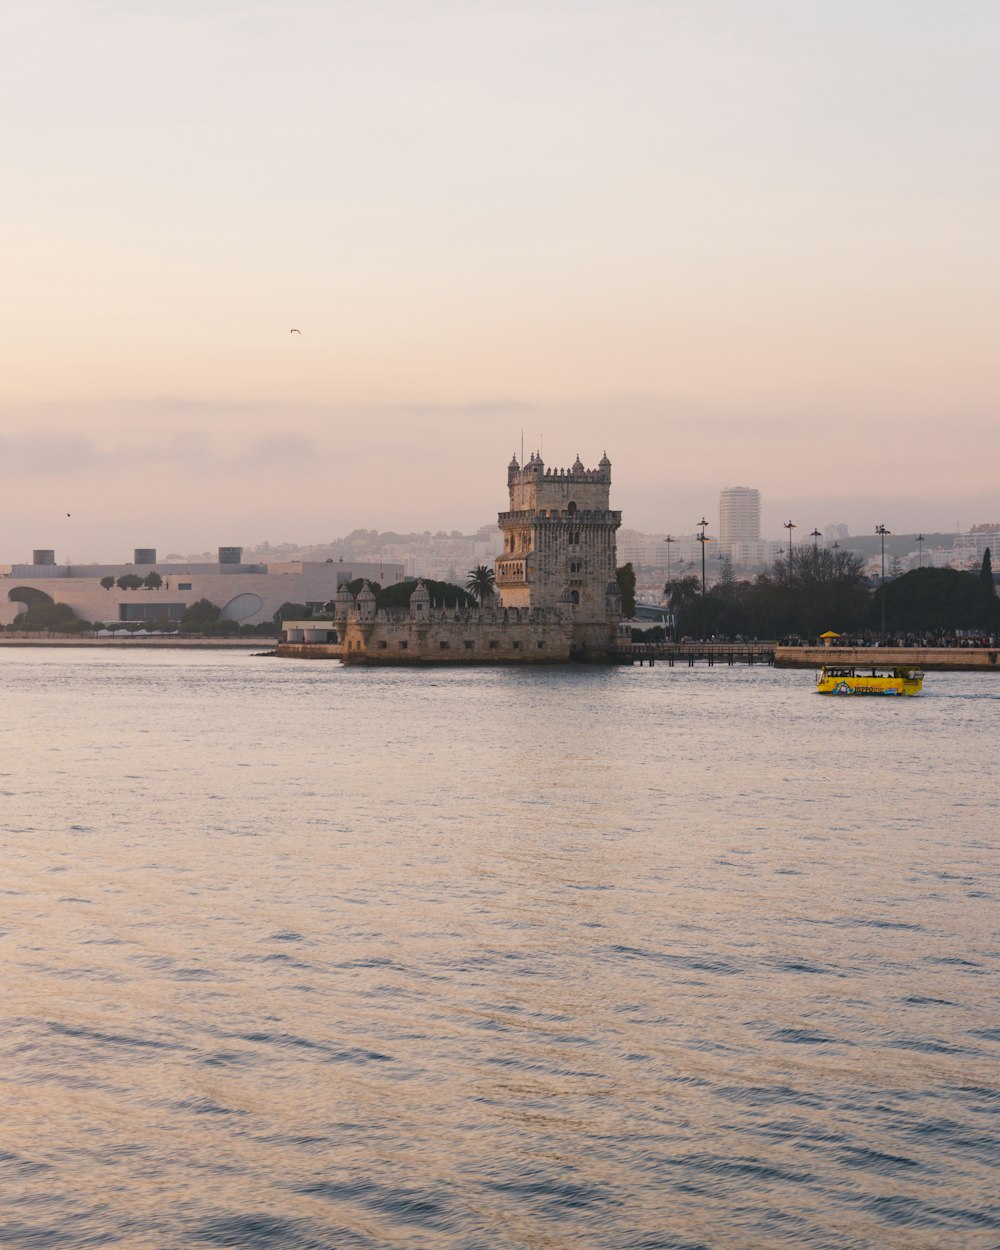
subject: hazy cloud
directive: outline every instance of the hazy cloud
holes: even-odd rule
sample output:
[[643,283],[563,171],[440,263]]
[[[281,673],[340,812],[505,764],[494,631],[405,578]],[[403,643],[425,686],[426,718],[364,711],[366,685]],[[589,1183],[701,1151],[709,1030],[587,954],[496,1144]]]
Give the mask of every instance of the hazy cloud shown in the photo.
[[292,466],[315,462],[320,456],[319,448],[314,440],[300,433],[290,431],[285,433],[271,435],[255,439],[245,447],[233,459],[233,463],[249,467]]
[[36,476],[88,472],[101,463],[103,457],[92,439],[70,432],[58,431],[34,432],[21,433],[0,437],[0,458],[7,473],[24,476]]

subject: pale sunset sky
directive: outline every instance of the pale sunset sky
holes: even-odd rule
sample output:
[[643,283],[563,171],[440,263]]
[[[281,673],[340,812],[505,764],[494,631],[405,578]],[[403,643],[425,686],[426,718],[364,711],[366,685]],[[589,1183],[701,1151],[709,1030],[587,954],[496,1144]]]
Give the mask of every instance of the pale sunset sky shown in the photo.
[[128,559],[135,545],[184,552],[264,540],[325,541],[355,528],[472,530],[506,507],[506,465],[522,440],[554,466],[613,460],[613,502],[630,528],[689,534],[703,513],[715,526],[720,488],[746,484],[762,490],[767,534],[846,521],[854,533],[948,529],[1000,518],[1000,7],[994,0],[205,0],[9,0],[0,7],[0,94],[4,121],[0,561],[25,561],[34,547],[55,547],[58,560]]

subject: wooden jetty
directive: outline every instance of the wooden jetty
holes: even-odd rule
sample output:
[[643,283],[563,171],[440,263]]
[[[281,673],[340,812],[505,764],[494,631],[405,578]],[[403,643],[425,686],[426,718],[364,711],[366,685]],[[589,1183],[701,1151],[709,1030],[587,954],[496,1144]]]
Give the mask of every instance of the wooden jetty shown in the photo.
[[710,666],[719,665],[730,666],[746,664],[774,665],[775,646],[774,642],[754,643],[695,642],[678,643],[663,642],[651,643],[634,642],[621,644],[615,649],[614,658],[616,663],[627,665],[654,665],[657,661],[664,662],[671,667],[682,665],[692,667],[698,662],[706,663]]
[[690,641],[682,643],[622,643],[615,649],[614,661],[624,665],[653,665],[658,661],[671,667],[704,663],[710,666],[767,665],[779,668],[817,669],[830,664],[859,667],[907,667],[930,671],[1000,672],[1000,647],[833,647],[806,645],[780,645],[774,642],[761,642],[750,644]]

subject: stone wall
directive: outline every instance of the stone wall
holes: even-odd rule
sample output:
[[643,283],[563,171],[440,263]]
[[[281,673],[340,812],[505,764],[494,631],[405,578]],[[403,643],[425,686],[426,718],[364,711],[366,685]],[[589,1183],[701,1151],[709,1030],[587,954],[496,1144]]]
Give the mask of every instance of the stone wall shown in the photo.
[[379,612],[368,622],[352,612],[343,627],[343,661],[352,664],[404,664],[427,663],[452,664],[521,664],[569,662],[574,646],[572,618],[552,611],[491,609],[479,610],[433,608],[419,618],[408,614]]
[[918,668],[927,671],[1000,671],[1000,648],[879,647],[777,646],[774,653],[776,667],[813,668],[829,665],[855,666],[860,669],[898,666]]

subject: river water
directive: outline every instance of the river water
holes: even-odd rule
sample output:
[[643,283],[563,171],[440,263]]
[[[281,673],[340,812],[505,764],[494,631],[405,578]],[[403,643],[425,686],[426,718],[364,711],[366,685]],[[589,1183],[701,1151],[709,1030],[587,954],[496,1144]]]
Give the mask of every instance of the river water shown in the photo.
[[1000,1246],[1000,997],[998,751],[1000,677],[930,674],[920,699],[819,699],[808,673],[749,668],[371,670],[216,653],[35,651],[2,654],[0,733],[0,1247],[509,1250],[760,1250],[767,1247],[983,1248]]

